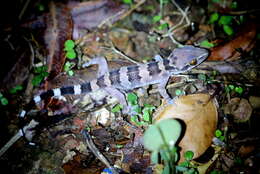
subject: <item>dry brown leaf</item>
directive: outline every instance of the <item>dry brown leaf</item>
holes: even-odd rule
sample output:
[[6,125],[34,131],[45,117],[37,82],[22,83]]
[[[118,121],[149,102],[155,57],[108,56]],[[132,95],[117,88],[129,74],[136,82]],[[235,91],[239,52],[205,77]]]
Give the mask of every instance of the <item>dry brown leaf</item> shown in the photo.
[[234,121],[237,122],[245,122],[249,120],[251,116],[252,112],[252,107],[249,103],[248,100],[242,98],[235,97],[237,98],[232,98],[229,103],[225,106],[224,110],[225,114],[230,114],[234,116]]
[[157,122],[164,119],[171,118],[176,118],[185,122],[186,128],[184,135],[179,144],[181,148],[181,161],[183,161],[183,153],[189,150],[194,152],[194,158],[196,158],[203,154],[211,144],[217,124],[217,119],[218,117],[216,104],[210,99],[210,95],[206,94],[191,94],[193,95],[182,96],[176,100],[176,105],[169,105],[158,111],[155,115],[155,121]]
[[126,7],[115,2],[116,1],[108,0],[100,0],[96,1],[89,1],[77,4],[76,6],[72,8],[71,13],[74,24],[73,29],[73,39],[77,39],[83,36],[82,33],[83,31],[91,29],[96,28],[103,24],[112,24],[118,20],[125,11],[126,13]]
[[[69,39],[71,39],[72,31],[72,22],[71,17],[69,14],[69,10],[65,5],[51,2],[50,5],[50,11],[47,22],[47,26],[44,37],[45,42],[47,46],[48,54],[47,58],[48,72],[50,73],[48,77],[48,80],[52,79],[58,75],[63,69],[63,66],[65,62],[65,53],[63,49],[65,41]],[[47,87],[48,85],[46,82],[45,86]]]
[[241,51],[245,51],[246,52],[250,51],[253,47],[255,43],[256,35],[256,24],[252,22],[250,23],[248,23],[241,27],[241,32],[239,32],[235,38],[229,42],[225,44],[221,44],[211,49],[211,54],[208,59],[209,60],[227,60],[227,59],[231,60],[235,60],[239,58],[241,54],[238,50],[241,49]]

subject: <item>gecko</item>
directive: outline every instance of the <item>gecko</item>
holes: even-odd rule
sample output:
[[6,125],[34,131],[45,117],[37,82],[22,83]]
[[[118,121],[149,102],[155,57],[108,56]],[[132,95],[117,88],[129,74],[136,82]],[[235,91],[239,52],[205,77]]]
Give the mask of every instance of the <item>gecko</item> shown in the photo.
[[[160,58],[156,58],[156,60],[147,63],[128,66],[123,67],[109,71],[107,62],[104,57],[97,57],[92,59],[83,66],[86,67],[96,64],[98,65],[98,69],[97,78],[87,82],[75,85],[67,86],[59,87],[61,88],[50,89],[35,96],[31,102],[34,104],[38,104],[48,98],[55,97],[59,97],[70,94],[77,95],[85,93],[90,93],[102,89],[112,96],[116,98],[123,107],[123,113],[127,113],[129,109],[125,97],[125,91],[128,91],[137,88],[153,84],[158,84],[158,90],[161,96],[169,103],[173,101],[167,92],[165,88],[170,77],[176,74],[180,74],[188,71],[202,63],[209,55],[208,50],[190,45],[187,45],[180,48],[174,49],[170,55],[166,59]],[[21,113],[22,117],[27,112],[23,110]]]
[[[112,96],[118,99],[119,103],[123,105],[123,113],[128,113],[129,108],[125,98],[125,91],[154,84],[158,84],[158,90],[161,95],[168,103],[172,103],[173,101],[167,92],[165,88],[170,77],[174,75],[183,73],[188,71],[202,63],[207,58],[209,54],[208,50],[190,45],[188,45],[174,49],[168,58],[163,59],[159,57],[155,58],[155,60],[147,63],[128,66],[123,67],[109,71],[106,59],[102,57],[97,57],[92,59],[83,66],[86,67],[96,64],[98,65],[98,69],[97,78],[90,81],[75,85],[65,86],[58,88],[50,89],[35,96],[27,105],[26,109],[21,111],[19,116],[23,118],[26,114],[26,110],[30,109],[31,105],[36,105],[49,98],[54,97],[59,97],[70,94],[78,95],[85,93],[90,93],[102,89]],[[16,135],[12,137],[4,147],[0,149],[0,156],[15,142],[21,137],[23,136],[30,141],[34,135],[33,127],[34,128],[40,123],[32,119],[29,123],[18,131]]]

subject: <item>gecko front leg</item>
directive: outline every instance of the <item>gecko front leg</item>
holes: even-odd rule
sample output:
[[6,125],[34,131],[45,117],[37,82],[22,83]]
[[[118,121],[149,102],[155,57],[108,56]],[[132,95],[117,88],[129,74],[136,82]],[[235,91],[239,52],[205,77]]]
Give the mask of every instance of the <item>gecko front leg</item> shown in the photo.
[[116,100],[117,98],[119,102],[122,106],[123,104],[123,108],[122,112],[125,114],[128,113],[129,109],[129,108],[126,101],[125,95],[119,90],[115,88],[111,87],[108,87],[103,89],[112,96],[116,98]]
[[161,96],[165,99],[168,104],[174,104],[174,99],[172,99],[169,95],[166,90],[166,86],[168,82],[169,78],[170,77],[164,77],[166,78],[162,79],[158,85],[158,90]]
[[109,72],[107,61],[104,57],[98,57],[94,58],[87,62],[82,65],[83,67],[83,68],[93,65],[97,64],[98,66],[98,70],[97,77],[100,77],[106,73]]

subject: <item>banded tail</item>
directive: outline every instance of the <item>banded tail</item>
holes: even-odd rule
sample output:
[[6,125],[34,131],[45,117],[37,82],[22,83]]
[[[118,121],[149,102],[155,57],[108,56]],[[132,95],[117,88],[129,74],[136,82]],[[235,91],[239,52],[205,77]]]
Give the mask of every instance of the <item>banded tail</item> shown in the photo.
[[44,92],[39,95],[35,96],[33,99],[36,104],[48,98],[55,97],[59,97],[65,95],[72,94],[76,95],[84,93],[88,93],[93,91],[91,87],[91,82],[87,82],[82,84],[76,85],[66,86],[59,88],[51,89]]

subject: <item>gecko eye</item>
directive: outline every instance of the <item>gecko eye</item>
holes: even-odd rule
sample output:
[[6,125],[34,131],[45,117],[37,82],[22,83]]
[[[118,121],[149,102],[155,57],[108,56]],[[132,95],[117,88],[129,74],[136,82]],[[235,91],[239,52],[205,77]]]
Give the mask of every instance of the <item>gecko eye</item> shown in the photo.
[[188,63],[191,65],[196,65],[197,64],[197,60],[195,59],[194,59]]

